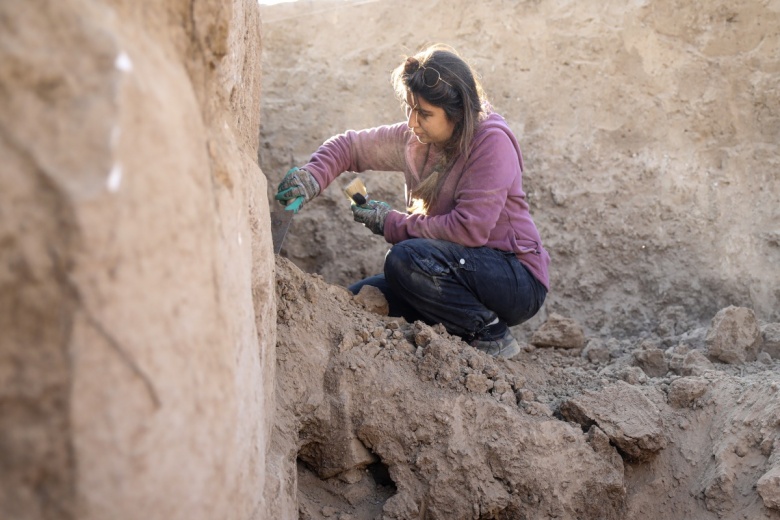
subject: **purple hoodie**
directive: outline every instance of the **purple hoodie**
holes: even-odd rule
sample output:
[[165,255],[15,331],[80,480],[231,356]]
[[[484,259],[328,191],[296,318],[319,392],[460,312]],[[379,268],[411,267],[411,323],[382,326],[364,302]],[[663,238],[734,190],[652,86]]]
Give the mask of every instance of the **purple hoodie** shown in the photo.
[[[435,203],[425,215],[390,211],[384,224],[384,237],[391,245],[412,238],[442,239],[470,247],[485,246],[500,250],[511,251],[549,291],[549,255],[543,247],[539,233],[532,219],[522,186],[523,161],[518,142],[501,115],[491,113],[480,125],[474,137],[468,159],[461,157],[455,162],[442,187]],[[403,171],[407,186],[407,205],[411,202],[409,195],[424,176],[436,165],[439,154],[434,146],[420,143],[404,122],[360,131],[351,130],[329,139],[314,154],[305,167],[324,189],[343,171],[363,172],[367,170]]]

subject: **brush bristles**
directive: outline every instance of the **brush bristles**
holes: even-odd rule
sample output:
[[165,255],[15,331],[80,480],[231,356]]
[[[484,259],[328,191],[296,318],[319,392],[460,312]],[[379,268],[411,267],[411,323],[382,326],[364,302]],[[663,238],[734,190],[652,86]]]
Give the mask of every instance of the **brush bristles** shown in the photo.
[[367,191],[364,184],[360,178],[356,178],[348,184],[344,190],[345,194],[357,205],[364,205],[367,201]]

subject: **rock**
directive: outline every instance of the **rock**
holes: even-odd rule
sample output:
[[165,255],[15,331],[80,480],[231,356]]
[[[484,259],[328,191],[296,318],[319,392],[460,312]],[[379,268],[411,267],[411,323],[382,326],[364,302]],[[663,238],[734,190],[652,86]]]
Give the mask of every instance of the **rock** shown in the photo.
[[757,490],[763,501],[765,506],[772,509],[780,510],[780,466],[776,465],[761,477],[757,483]]
[[668,360],[669,370],[675,374],[685,376],[695,375],[698,376],[709,370],[715,370],[713,363],[699,350],[692,350],[686,345],[680,344],[675,347],[669,349],[664,353]]
[[632,366],[622,367],[615,372],[616,377],[631,385],[639,385],[647,383],[647,376],[641,368]]
[[757,360],[762,363],[766,365],[771,365],[773,361],[771,355],[765,351],[762,351],[758,356]]
[[527,402],[532,402],[536,399],[536,395],[532,390],[524,388],[520,388],[515,393],[518,400],[524,402],[529,403]]
[[408,493],[401,491],[389,498],[385,503],[382,510],[382,519],[402,520],[409,518],[419,518],[419,509],[412,496]]
[[414,331],[414,345],[421,347],[427,347],[428,345],[437,335],[433,328],[421,322],[415,322],[413,329]]
[[769,354],[773,359],[780,359],[780,323],[771,323],[763,326],[761,329],[763,344],[763,351]]
[[677,343],[682,343],[694,349],[702,349],[706,348],[706,344],[705,340],[707,332],[707,327],[700,327],[688,331],[680,335],[677,339]]
[[552,417],[553,413],[552,409],[546,404],[534,401],[535,402],[524,403],[523,407],[528,414],[534,416],[539,416]]
[[[460,361],[458,348],[454,343],[436,335],[428,344],[423,353],[423,359],[418,368],[419,377],[424,381],[431,381],[435,380],[444,384],[452,381],[456,381],[460,373]],[[485,375],[490,376],[486,370]]]
[[476,393],[487,393],[488,391],[493,385],[488,386],[488,378],[483,374],[468,374],[466,377],[466,381],[465,385],[467,389],[471,392]]
[[714,370],[715,367],[700,350],[694,350],[685,355],[680,373],[683,375],[701,375],[708,370]]
[[584,348],[581,355],[593,364],[602,364],[607,363],[611,360],[610,349],[599,339],[591,339]]
[[669,370],[676,374],[681,375],[682,373],[685,358],[691,350],[687,345],[681,343],[674,347],[670,348],[665,351],[665,356],[667,357],[668,361]]
[[593,447],[594,451],[605,457],[614,467],[622,469],[623,461],[615,447],[611,444],[608,436],[597,426],[593,424],[588,431],[588,443]]
[[640,368],[650,377],[663,377],[669,370],[669,365],[664,356],[664,352],[657,348],[650,348],[637,350],[633,354],[635,364]]
[[513,392],[505,392],[500,394],[494,394],[500,402],[510,405],[517,405],[517,398]]
[[624,457],[632,461],[647,461],[667,445],[668,441],[665,436],[660,413],[656,406],[635,387],[623,382],[605,387],[601,392],[586,391],[581,395],[561,403],[560,411],[564,418],[588,428],[596,424],[608,437]]
[[389,315],[389,305],[383,293],[376,287],[368,285],[364,285],[360,290],[357,295],[354,296],[354,300],[370,312],[384,316]]
[[481,372],[485,367],[485,363],[484,356],[480,356],[475,353],[468,358],[468,363],[469,367],[473,369],[476,372]]
[[677,408],[687,408],[697,399],[705,394],[707,390],[707,382],[701,379],[688,377],[684,377],[674,381],[670,384],[668,396],[669,404]]
[[497,380],[492,386],[493,393],[500,396],[507,393],[512,393],[514,398],[511,385],[507,381],[503,380]]
[[615,338],[610,338],[606,340],[605,345],[609,350],[611,359],[618,359],[624,356],[626,351],[627,345],[625,345],[619,340]]
[[585,343],[585,338],[583,330],[578,323],[569,318],[553,313],[548,319],[533,335],[531,339],[531,344],[541,347],[582,348]]
[[363,477],[363,471],[359,469],[355,469],[353,468],[338,475],[339,480],[349,484],[354,484],[361,481]]
[[377,461],[377,457],[357,438],[356,438],[345,423],[337,433],[341,448],[337,454],[323,451],[318,444],[314,443],[302,447],[299,453],[299,458],[310,466],[316,468],[318,475],[322,478],[329,478],[344,475],[346,479],[355,478],[354,474],[345,474],[350,471],[363,469]]
[[755,361],[762,341],[760,328],[753,310],[741,307],[730,306],[719,311],[713,319],[705,340],[708,347],[710,356],[725,363],[732,364],[740,364],[750,361]]

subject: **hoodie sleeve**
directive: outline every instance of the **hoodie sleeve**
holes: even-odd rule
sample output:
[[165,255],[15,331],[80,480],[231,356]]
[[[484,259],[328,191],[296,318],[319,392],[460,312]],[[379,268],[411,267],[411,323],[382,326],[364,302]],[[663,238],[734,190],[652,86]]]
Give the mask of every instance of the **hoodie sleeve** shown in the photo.
[[351,130],[328,139],[312,156],[309,162],[303,167],[315,177],[323,190],[337,177],[345,171],[363,172],[367,170],[390,171],[404,171],[405,165],[404,149],[409,136],[407,127],[403,122],[359,131]]
[[[449,209],[438,214],[424,215],[403,213],[394,211],[389,214],[384,224],[384,237],[390,243],[396,243],[411,238],[423,238],[449,240],[472,248],[487,245],[492,231],[502,216],[510,191],[521,189],[522,175],[518,154],[514,143],[502,129],[489,129],[475,145],[451,194],[452,200]],[[439,197],[451,196],[445,188]]]

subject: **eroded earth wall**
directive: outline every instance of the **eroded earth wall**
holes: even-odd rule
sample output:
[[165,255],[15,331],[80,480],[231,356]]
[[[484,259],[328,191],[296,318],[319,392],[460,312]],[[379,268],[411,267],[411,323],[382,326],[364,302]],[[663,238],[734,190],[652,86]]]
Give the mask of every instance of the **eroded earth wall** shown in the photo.
[[275,311],[266,183],[256,163],[260,88],[260,23],[257,2],[248,0],[139,1],[0,1],[0,355],[0,517],[9,519],[262,518],[265,456],[272,423]]
[[[777,141],[780,136],[780,7],[777,2],[744,0],[600,2],[522,1],[315,1],[302,0],[293,4],[266,7],[263,16],[266,37],[261,165],[274,186],[289,167],[304,164],[318,145],[335,133],[401,121],[404,117],[390,85],[390,71],[407,55],[427,43],[442,41],[454,45],[479,73],[495,109],[506,117],[525,153],[525,185],[535,218],[552,258],[552,291],[535,328],[554,311],[576,319],[594,334],[653,332],[665,337],[708,322],[718,310],[731,304],[754,309],[761,320],[777,321],[780,308],[780,152]],[[387,244],[352,222],[347,200],[334,185],[295,222],[284,254],[305,270],[320,273],[331,283],[347,284],[380,271]],[[362,176],[374,197],[402,208],[404,187],[400,176],[369,174]]]

